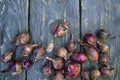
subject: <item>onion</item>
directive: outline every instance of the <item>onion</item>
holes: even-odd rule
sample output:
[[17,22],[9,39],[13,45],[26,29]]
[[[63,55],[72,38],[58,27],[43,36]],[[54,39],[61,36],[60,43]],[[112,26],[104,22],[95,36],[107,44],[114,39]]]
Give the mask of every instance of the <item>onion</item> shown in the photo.
[[104,67],[101,69],[101,73],[102,77],[109,77],[111,73],[114,69],[115,68]]
[[95,46],[96,45],[96,41],[97,41],[95,36],[93,34],[89,33],[87,34],[85,34],[84,38],[84,42],[92,46]]
[[84,47],[86,54],[90,61],[97,61],[98,63],[98,57],[99,57],[98,53],[94,48],[90,47]]
[[38,46],[38,44],[28,44],[24,45],[24,47],[22,49],[22,56],[29,57],[31,54],[34,48]]
[[69,24],[68,22],[64,22],[63,24],[57,24],[56,27],[55,25],[53,29],[54,37],[60,37],[65,36],[68,30]]
[[106,54],[108,54],[110,50],[110,48],[107,44],[101,43],[98,41],[97,40],[98,46],[99,48],[101,53]]
[[72,57],[73,61],[80,63],[83,63],[87,61],[87,57],[86,57],[85,53],[81,52],[77,52],[73,54]]
[[81,72],[82,80],[90,80],[89,71],[86,70]]
[[81,68],[80,64],[74,63],[70,63],[72,64],[68,64],[66,70],[65,69],[66,76],[68,79],[71,78],[77,78],[80,74]]
[[99,62],[102,64],[107,66],[109,63],[109,59],[108,55],[104,54],[100,54],[99,58]]
[[27,44],[30,40],[30,36],[29,33],[22,33],[18,35],[17,34],[14,38],[14,41],[12,42],[11,43],[16,46]]
[[99,72],[98,68],[94,68],[96,69],[92,69],[90,72],[90,74],[91,80],[98,80],[98,79],[101,75],[100,70]]
[[23,62],[23,67],[26,71],[27,70],[31,67],[32,63],[29,59],[25,59]]
[[61,72],[63,71],[57,71],[53,79],[54,80],[66,80],[63,73]]
[[53,68],[57,70],[59,70],[63,68],[64,64],[64,60],[60,58],[56,58],[54,59],[47,57],[45,58],[51,61],[52,61]]
[[66,49],[63,47],[59,48],[58,47],[56,55],[60,58],[65,58],[66,57],[68,53]]
[[69,52],[75,52],[77,48],[77,45],[74,40],[74,34],[71,34],[70,42],[68,43],[67,47]]

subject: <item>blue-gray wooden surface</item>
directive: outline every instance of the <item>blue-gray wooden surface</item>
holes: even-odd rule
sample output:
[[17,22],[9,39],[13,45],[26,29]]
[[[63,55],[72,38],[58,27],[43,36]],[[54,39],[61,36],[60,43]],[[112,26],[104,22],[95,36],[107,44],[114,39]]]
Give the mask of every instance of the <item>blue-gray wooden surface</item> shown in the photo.
[[[101,29],[101,28],[106,29],[111,33],[115,35],[119,35],[120,33],[120,0],[0,0],[0,70],[7,68],[8,64],[5,64],[1,62],[1,57],[4,53],[6,51],[11,48],[10,43],[15,35],[22,32],[29,32],[31,36],[31,43],[38,43],[44,45],[42,46],[46,46],[48,42],[52,39],[54,40],[55,46],[55,50],[50,53],[45,54],[52,57],[57,48],[63,46],[65,48],[70,36],[70,33],[75,33],[75,39],[79,38],[80,37],[82,38],[85,33],[90,32],[94,34],[96,30]],[[46,61],[44,58],[31,67],[31,69],[27,71],[23,71],[20,75],[15,76],[11,76],[9,73],[1,74],[0,72],[0,80],[52,80],[52,77],[44,77],[40,71],[41,67],[43,66]],[[111,46],[110,53],[110,65],[111,67],[115,67],[115,70],[113,74],[108,78],[101,78],[98,80],[119,80],[120,78],[120,52],[120,44],[120,38],[118,37],[114,39],[105,41]],[[52,34],[52,29],[55,24],[65,21],[67,21],[71,23],[70,28],[66,36],[62,38],[54,38]],[[94,66],[98,65],[97,63],[89,62],[82,64],[82,69],[87,69]],[[17,50],[16,53],[16,59],[19,59],[20,51],[21,50]],[[74,80],[81,80],[81,77],[78,77],[78,78]],[[80,49],[80,45],[78,50],[79,51]]]

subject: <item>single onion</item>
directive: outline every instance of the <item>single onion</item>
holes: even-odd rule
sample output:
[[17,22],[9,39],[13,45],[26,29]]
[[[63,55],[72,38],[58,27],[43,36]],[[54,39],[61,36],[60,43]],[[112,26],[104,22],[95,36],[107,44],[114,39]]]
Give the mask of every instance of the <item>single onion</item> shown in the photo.
[[28,44],[24,45],[24,47],[22,49],[22,56],[29,57],[31,54],[34,48],[38,46],[38,44]]
[[108,54],[110,50],[110,48],[107,44],[101,43],[98,41],[97,40],[98,46],[99,48],[101,53],[106,54]]
[[44,76],[49,76],[53,73],[51,63],[50,61],[49,63],[45,65],[42,69]]
[[30,36],[29,33],[22,33],[18,35],[17,34],[14,38],[14,41],[12,42],[11,43],[16,46],[27,44],[30,40]]
[[114,69],[115,68],[104,67],[101,69],[101,73],[102,77],[109,77],[111,73]]
[[55,25],[53,29],[54,37],[60,37],[65,36],[68,30],[69,24],[68,22],[64,22],[63,24],[57,24],[56,27]]
[[70,42],[68,43],[67,47],[69,52],[75,52],[77,48],[77,45],[75,41],[74,40],[74,34],[71,34]]
[[87,61],[87,55],[86,57],[85,53],[81,52],[77,52],[72,55],[72,60],[79,63],[83,63]]
[[98,53],[94,48],[90,47],[84,47],[86,54],[90,61],[97,61],[98,63],[98,57],[99,57]]
[[99,62],[102,64],[107,66],[109,63],[109,59],[108,55],[104,54],[100,54],[99,58]]
[[51,61],[52,61],[53,68],[57,70],[59,70],[63,68],[64,64],[64,60],[60,58],[56,58],[54,59],[47,57],[45,58]]
[[90,78],[89,73],[90,75],[89,71],[86,70],[81,72],[82,80],[90,80]]
[[22,63],[18,61],[13,61],[15,62],[11,62],[8,67],[7,69],[0,71],[0,72],[4,73],[7,72],[11,72],[12,75],[16,75],[21,73],[23,71],[22,68]]
[[57,71],[53,79],[54,80],[66,80],[63,73],[61,72],[63,71]]
[[96,69],[92,69],[90,72],[90,76],[91,80],[98,80],[98,79],[101,75],[100,70],[99,72],[98,68],[94,68]]
[[68,64],[66,70],[65,71],[67,79],[68,78],[77,78],[80,74],[81,68],[80,64],[74,63],[70,63],[72,64]]
[[85,34],[84,38],[84,42],[92,46],[95,46],[96,44],[97,39],[96,38],[93,34],[89,33],[87,34]]
[[56,55],[60,58],[65,58],[66,57],[68,53],[66,49],[63,47],[59,48],[58,47]]
[[34,50],[35,60],[34,59],[35,62],[42,58],[45,54],[46,52],[45,48],[42,46]]

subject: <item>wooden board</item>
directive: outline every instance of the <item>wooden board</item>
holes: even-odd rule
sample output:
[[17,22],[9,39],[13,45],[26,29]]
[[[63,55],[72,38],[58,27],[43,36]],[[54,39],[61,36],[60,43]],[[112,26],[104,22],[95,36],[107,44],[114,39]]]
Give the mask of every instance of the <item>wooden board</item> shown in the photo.
[[[120,27],[119,20],[120,22],[120,17],[119,13],[120,11],[119,4],[120,6],[120,2],[119,0],[113,1],[115,0],[98,0],[100,1],[96,0],[90,0],[92,1],[87,0],[83,0],[82,3],[82,26],[81,28],[83,36],[86,32],[94,33],[93,34],[99,29],[104,29],[109,30],[107,31],[114,35],[115,33],[116,35],[120,34],[119,29],[120,29],[119,25]],[[120,74],[119,71],[119,66],[120,66],[118,62],[119,62],[120,55],[119,54],[119,37],[113,40],[109,40],[105,41],[108,45],[109,44],[111,49],[110,50],[110,65],[111,67],[115,67],[115,70],[113,74],[108,78],[102,78],[102,77],[98,80],[119,80],[119,76],[118,75]],[[99,64],[92,62],[88,61],[87,63],[83,64],[83,69],[89,68],[89,67],[93,68],[93,66],[97,66]]]
[[[27,0],[0,0],[0,35],[1,33],[0,40],[1,44],[0,45],[0,70],[6,69],[8,65],[8,63],[2,63],[1,59],[3,58],[1,57],[5,52],[11,48],[13,47],[11,45],[10,47],[10,42],[12,41],[14,36],[19,33],[26,32],[27,32],[28,28],[27,25],[28,27],[28,5]],[[1,74],[0,72],[0,80],[25,80],[25,71],[23,71],[20,75],[14,76],[12,76],[8,73]],[[17,55],[20,54],[20,51],[17,51],[16,53]]]
[[[32,38],[31,42],[36,43],[43,44],[41,45],[46,46],[48,42],[52,39],[54,40],[55,46],[55,50],[53,52],[45,54],[50,56],[54,55],[57,48],[62,47],[66,47],[66,45],[69,39],[71,31],[75,33],[75,38],[79,37],[80,32],[79,21],[79,1],[77,0],[46,0],[31,0],[30,3],[30,33]],[[40,71],[40,70],[45,63],[46,61],[45,57],[44,59],[42,59],[34,65],[33,66],[27,73],[27,80],[44,80],[42,79],[52,80],[52,78],[50,78],[44,77]],[[66,21],[67,21],[71,23],[70,28],[67,35],[65,37],[59,38],[54,38],[53,35],[52,30],[53,26],[54,26],[59,23],[63,22]]]

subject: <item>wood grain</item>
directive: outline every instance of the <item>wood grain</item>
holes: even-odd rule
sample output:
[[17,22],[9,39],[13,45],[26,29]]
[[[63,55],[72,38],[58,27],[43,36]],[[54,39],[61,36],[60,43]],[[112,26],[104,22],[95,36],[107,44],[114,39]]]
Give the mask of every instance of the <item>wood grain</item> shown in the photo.
[[[120,15],[119,17],[120,7],[119,9],[120,1],[118,0],[117,1],[111,0],[98,0],[100,1],[96,0],[90,0],[92,1],[87,0],[83,0],[82,3],[82,26],[81,28],[83,35],[88,32],[93,33],[93,34],[99,29],[105,29],[112,34],[117,34],[115,35],[119,34],[120,24],[119,25]],[[119,47],[118,49],[119,45],[118,46],[119,42],[119,37],[113,40],[109,40],[105,41],[108,45],[109,44],[111,49],[110,50],[110,65],[111,67],[115,67],[115,71],[114,72],[111,76],[107,78],[102,78],[102,77],[98,80],[118,80],[119,78],[118,74],[119,75],[120,74],[118,70],[119,70],[119,65],[118,61],[120,58],[118,52],[119,54]],[[99,64],[92,62],[88,61],[87,63],[83,64],[83,69],[89,68],[89,67],[93,68],[93,66],[97,66]]]
[[[32,37],[32,38],[31,42],[36,43],[36,42],[43,45],[44,46],[46,46],[48,42],[52,39],[54,40],[55,46],[55,50],[53,52],[45,54],[48,56],[54,56],[56,49],[60,47],[66,47],[66,45],[69,39],[71,31],[75,33],[75,39],[77,36],[78,38],[80,33],[79,20],[79,0],[31,0],[30,3],[30,33]],[[52,80],[52,77],[44,77],[40,71],[40,70],[45,63],[46,63],[46,59],[45,58],[40,60],[34,65],[33,66],[27,73],[27,80],[33,80],[34,77],[34,80],[43,80],[47,79],[48,80]],[[56,24],[64,22],[65,21],[67,21],[71,23],[70,28],[66,36],[61,38],[54,38],[53,36],[52,29]]]
[[[0,56],[1,54],[0,59],[0,70],[6,69],[8,65],[8,63],[2,63],[1,59],[2,59],[1,57],[5,52],[11,48],[13,47],[11,45],[10,47],[10,42],[12,41],[14,36],[19,33],[26,32],[27,32],[28,28],[27,25],[28,27],[28,5],[27,0],[0,0],[0,35],[1,33],[0,38]],[[0,73],[0,80],[25,80],[25,71],[24,71],[19,75],[15,76],[11,76],[10,73],[3,73],[5,74]],[[16,54],[17,54],[16,56],[17,58],[20,53],[20,51],[17,51]]]

